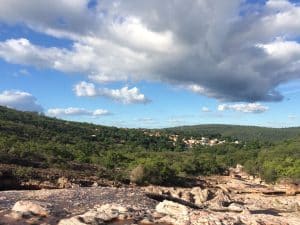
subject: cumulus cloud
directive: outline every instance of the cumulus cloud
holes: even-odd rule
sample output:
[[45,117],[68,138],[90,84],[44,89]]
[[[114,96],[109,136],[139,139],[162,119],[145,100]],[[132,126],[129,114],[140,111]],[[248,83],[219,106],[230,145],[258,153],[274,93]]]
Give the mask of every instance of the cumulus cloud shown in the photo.
[[6,90],[0,93],[0,105],[19,110],[26,111],[42,112],[43,108],[38,104],[36,98],[31,94],[30,93],[16,90]]
[[88,110],[83,108],[78,108],[71,107],[67,108],[56,108],[48,109],[47,114],[51,116],[56,116],[60,117],[65,116],[91,116],[95,117],[107,115],[111,114],[109,112],[109,111],[102,109],[97,109],[93,111]]
[[222,104],[218,106],[218,110],[221,111],[231,110],[246,113],[262,113],[268,110],[268,107],[263,105],[259,103],[252,103],[244,104],[246,103],[242,103],[240,104]]
[[74,86],[74,90],[75,94],[80,97],[92,97],[101,96],[109,98],[121,103],[126,104],[133,104],[144,103],[144,104],[149,102],[149,99],[146,98],[144,94],[140,93],[139,89],[135,87],[134,87],[130,89],[128,87],[124,87],[120,89],[97,88],[96,87],[93,83],[90,83],[83,81]]
[[[225,101],[251,102],[262,101],[279,101],[284,98],[276,88],[281,84],[300,78],[300,56],[299,51],[300,21],[294,18],[300,18],[300,5],[284,0],[269,0],[257,10],[257,4],[253,4],[249,1],[236,0],[226,1],[209,0],[163,1],[155,0],[144,2],[137,0],[126,1],[110,0],[99,1],[92,9],[88,7],[89,0],[75,0],[71,3],[67,0],[54,0],[49,4],[36,0],[29,0],[25,3],[15,0],[0,0],[0,21],[9,24],[21,23],[36,31],[60,38],[71,40],[74,45],[69,49],[39,46],[24,38],[10,39],[0,42],[0,57],[8,62],[55,69],[67,73],[79,72],[86,75],[91,81],[100,83],[124,81],[157,81],[183,87],[196,93]],[[104,97],[122,96],[124,92],[139,92],[125,87],[124,90],[102,90]],[[120,97],[114,97],[123,103]]]

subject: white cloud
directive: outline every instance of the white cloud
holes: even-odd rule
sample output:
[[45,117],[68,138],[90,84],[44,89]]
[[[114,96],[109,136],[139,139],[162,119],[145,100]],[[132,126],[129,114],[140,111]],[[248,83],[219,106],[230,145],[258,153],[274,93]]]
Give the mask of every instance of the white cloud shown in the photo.
[[88,110],[83,108],[76,108],[71,107],[67,108],[53,108],[48,110],[47,113],[48,115],[53,116],[63,117],[64,116],[92,116],[96,117],[110,114],[109,111],[102,109],[97,109],[93,111]]
[[83,81],[74,86],[74,90],[76,95],[80,97],[92,97],[97,96],[97,91],[95,85],[92,83],[90,83]]
[[203,87],[199,85],[193,84],[189,85],[187,85],[181,86],[184,88],[198,94],[207,94],[207,90]]
[[162,32],[155,32],[150,30],[143,24],[139,18],[133,17],[128,17],[122,22],[113,23],[112,28],[110,26],[111,32],[115,34],[117,38],[133,47],[149,51],[166,52],[174,51],[179,47],[174,45],[174,40],[173,42],[172,32],[168,31]]
[[211,112],[211,111],[208,107],[204,106],[205,107],[202,107],[201,111],[204,112]]
[[[300,60],[299,51],[300,19],[300,5],[284,0],[269,0],[257,10],[257,4],[242,0],[220,1],[205,0],[167,1],[151,0],[146,3],[139,0],[123,1],[115,0],[98,2],[97,6],[91,10],[87,7],[89,0],[75,0],[71,3],[67,0],[53,0],[50,5],[38,0],[29,0],[22,2],[15,0],[1,0],[0,21],[9,25],[21,23],[34,30],[49,35],[70,40],[74,44],[68,49],[39,46],[24,38],[10,39],[0,42],[0,57],[8,62],[58,70],[67,73],[83,73],[91,81],[100,83],[124,81],[157,81],[183,87],[196,93],[221,100],[243,102],[270,101],[280,101],[284,97],[277,90],[278,86],[292,80],[300,78]],[[103,90],[103,96],[114,98],[122,102],[131,102],[117,96],[124,95],[121,90]],[[241,13],[245,8],[246,12]]]
[[277,57],[283,60],[291,60],[296,59],[294,58],[300,59],[300,45],[298,42],[294,41],[288,41],[280,40],[276,40],[276,41],[266,44],[258,44],[258,46],[266,51],[266,53],[273,57]]
[[126,104],[133,104],[144,103],[144,104],[149,102],[149,99],[146,98],[144,94],[140,93],[139,89],[135,87],[134,87],[130,89],[128,87],[124,87],[120,89],[97,88],[96,88],[94,84],[82,81],[76,85],[75,84],[74,90],[75,94],[80,97],[92,97],[101,96],[109,98],[121,103]]
[[250,103],[246,104],[242,103],[240,104],[222,104],[218,106],[218,110],[220,111],[231,110],[246,113],[262,113],[268,110],[269,108],[266,106],[262,105],[259,103]]
[[26,111],[30,111],[41,112],[43,111],[42,107],[38,104],[36,98],[31,94],[30,93],[16,90],[6,90],[0,93],[0,105],[19,110]]

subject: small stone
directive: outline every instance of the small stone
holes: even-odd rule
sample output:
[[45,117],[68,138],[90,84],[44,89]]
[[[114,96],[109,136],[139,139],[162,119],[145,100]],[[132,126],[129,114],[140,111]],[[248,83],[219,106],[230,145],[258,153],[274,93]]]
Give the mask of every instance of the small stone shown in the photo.
[[228,207],[228,210],[234,212],[242,212],[243,211],[245,207],[239,204],[235,203],[231,203]]

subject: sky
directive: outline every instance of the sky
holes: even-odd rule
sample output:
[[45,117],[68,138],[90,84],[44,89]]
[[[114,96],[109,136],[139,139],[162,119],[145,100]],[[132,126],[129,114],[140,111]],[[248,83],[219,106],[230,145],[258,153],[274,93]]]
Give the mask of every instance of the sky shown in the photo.
[[135,0],[53,0],[49,1],[31,0],[0,0],[0,105],[20,110],[40,112],[48,116],[69,120],[121,127],[158,128],[184,125],[207,124],[231,124],[282,127],[300,126],[300,1],[276,0],[230,0],[226,1],[212,0],[170,0],[166,1],[156,0],[145,1]]

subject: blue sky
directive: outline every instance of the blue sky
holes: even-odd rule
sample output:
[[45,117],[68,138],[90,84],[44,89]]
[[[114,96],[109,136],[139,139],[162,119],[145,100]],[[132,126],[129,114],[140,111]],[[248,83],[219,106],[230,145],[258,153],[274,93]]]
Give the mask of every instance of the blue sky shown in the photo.
[[[6,106],[27,111],[40,111],[47,115],[69,120],[90,122],[104,125],[124,127],[144,127],[155,128],[184,125],[219,123],[217,124],[235,124],[277,127],[300,126],[300,40],[300,7],[296,1],[277,0],[261,1],[246,1],[233,0],[226,4],[205,0],[200,3],[190,0],[184,7],[175,2],[163,3],[154,0],[144,6],[137,1],[99,1],[75,0],[53,1],[53,5],[49,6],[35,0],[20,4],[16,1],[3,0],[0,19],[0,104]],[[203,18],[213,13],[214,17],[204,25]],[[186,19],[180,19],[180,15],[187,13],[183,10],[190,12]],[[152,18],[147,12],[150,7],[156,16]],[[247,7],[247,13],[239,13]],[[166,17],[166,10],[172,10]],[[299,22],[294,21],[298,15]]]

